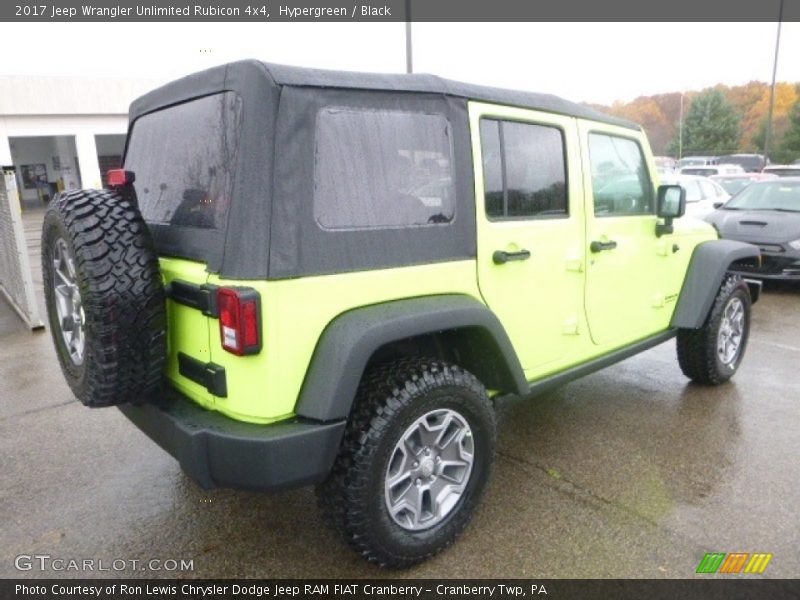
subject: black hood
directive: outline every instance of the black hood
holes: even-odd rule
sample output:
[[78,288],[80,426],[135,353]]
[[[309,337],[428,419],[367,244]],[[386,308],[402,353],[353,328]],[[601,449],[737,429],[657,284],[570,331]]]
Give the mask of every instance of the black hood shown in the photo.
[[794,213],[790,212],[767,210],[733,210],[719,209],[707,216],[706,220],[716,226],[722,238],[744,241],[770,242],[783,243],[800,239],[800,212]]

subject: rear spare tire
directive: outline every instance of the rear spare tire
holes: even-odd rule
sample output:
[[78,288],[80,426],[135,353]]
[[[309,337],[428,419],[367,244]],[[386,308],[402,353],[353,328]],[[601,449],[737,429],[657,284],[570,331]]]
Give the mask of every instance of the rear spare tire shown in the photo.
[[165,316],[164,291],[153,243],[145,222],[134,203],[116,192],[107,190],[82,190],[61,193],[52,200],[45,215],[42,233],[42,263],[45,298],[51,332],[59,362],[72,392],[85,406],[96,407],[142,402],[158,388],[165,359]]

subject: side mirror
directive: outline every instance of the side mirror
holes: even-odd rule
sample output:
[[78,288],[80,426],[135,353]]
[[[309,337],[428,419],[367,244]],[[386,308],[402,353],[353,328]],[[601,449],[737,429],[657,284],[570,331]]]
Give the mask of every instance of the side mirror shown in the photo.
[[664,219],[664,223],[658,223],[656,226],[656,236],[660,237],[665,234],[670,234],[674,232],[673,223],[673,219],[682,217],[685,213],[686,207],[686,191],[681,185],[662,185],[658,187],[657,196],[657,216]]

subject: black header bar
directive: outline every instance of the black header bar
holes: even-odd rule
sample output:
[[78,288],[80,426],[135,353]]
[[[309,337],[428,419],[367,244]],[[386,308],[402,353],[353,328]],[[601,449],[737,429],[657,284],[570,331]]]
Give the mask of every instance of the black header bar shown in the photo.
[[641,600],[682,599],[725,600],[751,598],[767,598],[774,600],[799,597],[800,587],[798,580],[783,580],[753,579],[745,575],[724,579],[707,579],[702,577],[680,580],[592,580],[588,579],[508,580],[447,580],[425,579],[321,580],[317,579],[265,580],[211,580],[191,579],[133,580],[127,579],[0,580],[0,597],[9,600],[34,599],[38,600],[109,599],[123,598],[133,600],[157,598],[161,600],[186,600],[190,599],[219,600],[230,598],[241,600],[285,599],[342,600],[370,598],[383,599],[417,598],[421,600],[480,599],[504,600],[520,598],[534,599]]
[[[151,0],[143,2],[92,0],[66,0],[27,2],[16,1],[0,3],[0,21],[17,22],[154,22],[158,21],[185,22],[314,22],[399,22],[409,20],[423,22],[555,22],[559,21],[628,22],[652,21],[737,22],[777,22],[781,0],[766,0],[735,2],[731,0],[371,0]],[[800,0],[783,0],[783,21],[800,21]],[[675,37],[657,43],[681,43],[677,28]]]

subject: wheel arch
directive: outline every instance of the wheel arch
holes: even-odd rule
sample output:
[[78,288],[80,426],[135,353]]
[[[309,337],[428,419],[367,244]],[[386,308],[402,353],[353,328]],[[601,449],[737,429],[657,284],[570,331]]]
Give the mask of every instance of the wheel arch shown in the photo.
[[754,245],[737,241],[720,239],[707,241],[697,245],[692,255],[671,323],[672,327],[686,329],[697,329],[703,326],[726,274],[734,263],[760,258],[760,250]]
[[370,365],[403,356],[424,356],[449,359],[473,373],[490,389],[511,393],[524,394],[529,390],[522,367],[504,328],[492,311],[475,299],[465,295],[441,295],[388,302],[350,310],[333,319],[324,330],[312,357],[298,400],[296,412],[299,416],[325,421],[347,418],[364,371]]

